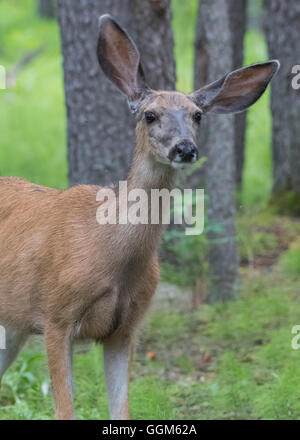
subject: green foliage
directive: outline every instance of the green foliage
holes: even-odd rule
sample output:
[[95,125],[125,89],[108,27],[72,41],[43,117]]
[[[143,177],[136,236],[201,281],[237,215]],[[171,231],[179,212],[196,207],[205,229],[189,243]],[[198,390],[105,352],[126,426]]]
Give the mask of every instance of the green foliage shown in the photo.
[[272,228],[275,218],[271,211],[265,211],[258,214],[250,216],[242,216],[238,217],[237,222],[238,246],[239,254],[242,260],[246,260],[252,262],[256,257],[263,256],[272,256],[277,250],[279,244],[279,240],[276,234]]
[[35,343],[35,346],[32,345],[27,348],[23,355],[18,358],[15,363],[13,368],[8,371],[2,383],[0,395],[0,419],[46,419],[50,417],[53,411],[51,397],[49,394],[49,379],[46,366],[45,358],[42,353],[42,345]]
[[[165,232],[163,239],[163,246],[164,252],[167,256],[167,262],[162,263],[162,279],[168,282],[182,286],[194,286],[199,279],[204,279],[207,269],[207,265],[205,261],[206,247],[206,236],[204,230],[201,234],[187,235],[185,229],[187,225],[178,227],[174,226]],[[180,205],[176,203],[171,212],[172,218],[174,214],[174,211],[179,212],[181,220],[184,216],[184,208],[187,203],[191,204],[192,212],[195,216],[196,209],[196,204],[200,202],[196,198],[196,193],[193,191],[191,202],[183,198]],[[203,157],[196,166],[200,168],[207,158]],[[201,213],[205,218],[205,211]],[[201,210],[200,204],[197,208]]]
[[271,262],[277,259],[280,253],[286,250],[290,243],[298,239],[300,231],[300,223],[297,221],[291,221],[287,218],[283,216],[279,217],[275,215],[274,210],[269,208],[257,214],[238,217],[237,221],[238,239],[238,243],[239,251],[242,261],[247,261],[252,264],[256,258],[267,258]]
[[[242,208],[245,211],[253,211],[257,212],[267,205],[270,195],[272,183],[271,134],[271,120],[269,107],[270,95],[269,87],[265,94],[248,110],[247,117],[246,143],[245,158],[245,165],[243,177]],[[247,32],[245,39],[245,65],[262,62],[268,59],[266,43],[261,31],[253,30]]]
[[300,249],[299,247],[294,249],[290,249],[281,256],[279,263],[279,265],[284,274],[289,277],[298,278],[299,280],[300,274]]
[[174,35],[175,51],[177,78],[177,89],[188,94],[193,90],[193,73],[194,51],[193,51],[195,35],[195,30],[197,15],[198,0],[191,0],[187,1],[177,0],[172,0],[171,4],[173,15],[173,23]]
[[65,114],[62,83],[62,72],[58,26],[56,21],[41,21],[35,14],[36,2],[32,0],[22,0],[22,7],[19,1],[5,0],[0,3],[0,39],[1,43],[0,62],[9,72],[12,66],[16,63],[29,51],[45,46],[43,53],[34,60],[18,75],[16,87],[0,91],[0,125],[1,137],[0,160],[0,175],[15,175],[26,178],[37,183],[64,189],[67,185],[65,125]]
[[165,233],[163,246],[168,254],[168,259],[173,263],[162,263],[162,279],[171,283],[183,286],[191,286],[195,284],[197,280],[202,279],[207,271],[207,264],[205,260],[206,239],[204,234],[187,236],[184,231],[169,230]]
[[244,236],[240,230],[239,233],[239,249],[241,258],[246,258],[252,261],[255,255],[261,255],[272,254],[277,250],[278,244],[276,236],[274,234],[261,231],[262,232],[258,232],[253,236],[251,241],[249,240],[249,236]]
[[272,195],[271,205],[278,214],[284,215],[295,216],[300,217],[300,195],[292,191],[281,191],[283,192],[278,192]]

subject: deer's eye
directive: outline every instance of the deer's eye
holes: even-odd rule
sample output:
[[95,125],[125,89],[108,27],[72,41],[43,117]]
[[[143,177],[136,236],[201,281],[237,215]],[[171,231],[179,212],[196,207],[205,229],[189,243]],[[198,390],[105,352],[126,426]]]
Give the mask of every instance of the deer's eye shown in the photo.
[[202,113],[199,111],[198,111],[194,114],[193,118],[196,123],[199,124],[202,118]]
[[150,124],[154,122],[157,118],[155,114],[154,113],[150,111],[146,111],[145,114],[145,118],[148,124]]

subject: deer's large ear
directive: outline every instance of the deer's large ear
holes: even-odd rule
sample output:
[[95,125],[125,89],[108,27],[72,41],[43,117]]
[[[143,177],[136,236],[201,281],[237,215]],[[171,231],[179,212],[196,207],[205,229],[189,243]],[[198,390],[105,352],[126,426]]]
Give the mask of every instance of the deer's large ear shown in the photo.
[[129,101],[133,102],[138,100],[147,88],[143,71],[140,61],[140,55],[135,44],[131,38],[126,32],[110,15],[106,14],[99,17],[99,37],[98,41],[97,52],[99,63],[103,71],[110,80],[127,96]]
[[279,68],[280,65],[278,60],[274,60],[263,63],[257,64],[239,69],[231,72],[227,74],[222,78],[196,91],[189,96],[204,112],[223,113],[236,113],[244,110],[256,102],[263,93],[272,78]]

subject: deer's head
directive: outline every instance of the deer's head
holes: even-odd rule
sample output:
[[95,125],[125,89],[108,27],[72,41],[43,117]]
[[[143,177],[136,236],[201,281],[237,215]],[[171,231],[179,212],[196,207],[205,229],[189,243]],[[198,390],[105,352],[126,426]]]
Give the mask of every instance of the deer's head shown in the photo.
[[198,153],[196,139],[202,116],[209,112],[214,113],[235,113],[243,111],[253,104],[262,95],[273,76],[279,68],[279,62],[275,60],[242,68],[228,73],[220,79],[188,95],[179,92],[155,91],[149,88],[146,82],[137,47],[130,37],[110,15],[102,15],[100,19],[100,31],[98,43],[98,57],[100,65],[106,75],[127,97],[131,110],[136,116],[138,125],[144,129],[147,135],[149,152],[156,161],[177,168],[197,161]]

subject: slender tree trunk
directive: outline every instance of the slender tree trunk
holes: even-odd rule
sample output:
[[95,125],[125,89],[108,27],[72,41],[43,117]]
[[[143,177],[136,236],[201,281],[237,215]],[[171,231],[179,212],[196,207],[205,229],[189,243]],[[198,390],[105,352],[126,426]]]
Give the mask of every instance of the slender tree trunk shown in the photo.
[[137,44],[141,54],[141,58],[147,80],[150,86],[158,90],[174,90],[176,85],[176,78],[173,33],[171,23],[172,19],[170,6],[171,0],[130,0],[133,26],[132,33]]
[[265,0],[264,4],[265,8],[264,24],[266,33],[270,58],[278,58],[281,64],[280,70],[271,84],[271,108],[273,120],[272,142],[273,160],[273,195],[275,200],[288,190],[293,190],[298,197],[298,205],[295,209],[300,213],[300,124],[300,103],[299,90],[295,90],[292,86],[293,75],[292,70],[294,65],[300,64],[300,49],[299,40],[300,18],[300,1],[292,0],[281,1],[277,0]]
[[68,0],[59,0],[59,16],[64,64],[64,73],[68,126],[68,146],[69,180],[71,185],[78,183],[109,184],[114,183],[126,177],[132,156],[134,143],[134,120],[129,111],[126,100],[120,93],[106,78],[99,68],[96,56],[96,49],[98,34],[98,17],[105,13],[110,13],[128,30],[135,40],[140,51],[147,79],[150,86],[169,89],[175,87],[175,64],[173,56],[173,36],[171,28],[170,0],[82,0],[78,1]]
[[[242,67],[244,58],[244,39],[246,28],[246,22],[247,0],[228,0],[229,6],[229,17],[233,55],[233,70]],[[243,174],[244,163],[245,145],[246,123],[246,118],[247,112],[243,112],[234,116],[235,122],[235,144],[234,148],[235,152],[236,168],[236,181],[238,186],[241,187]]]
[[54,18],[56,14],[56,0],[39,0],[39,14],[41,17],[48,18]]
[[[208,197],[208,230],[207,234],[209,245],[208,261],[209,259],[211,285],[209,291],[209,301],[224,300],[231,298],[238,276],[238,258],[236,242],[235,215],[235,157],[234,153],[235,137],[235,120],[233,116],[227,115],[207,115],[203,121],[200,139],[200,150],[208,157],[204,167],[205,179],[205,190]],[[197,27],[196,53],[195,60],[195,85],[196,89],[219,78],[234,68],[234,60],[229,15],[229,2],[225,0],[200,0],[199,13]]]
[[[232,69],[242,68],[244,56],[244,38],[246,29],[247,15],[247,0],[227,0],[229,11],[229,21],[231,37],[232,57]],[[194,76],[194,85],[196,89],[208,83],[208,69],[209,57],[207,51],[207,39],[204,28],[202,24],[201,5],[201,0],[199,5],[196,32],[195,47]],[[235,158],[236,180],[238,186],[242,186],[242,181],[244,164],[245,146],[246,124],[246,112],[234,116],[235,122],[234,133],[235,139],[234,144]],[[189,179],[191,184],[195,184],[199,178],[202,183],[204,180],[204,167],[203,170],[198,171]],[[206,156],[205,144],[206,134],[204,131],[200,134],[199,143],[202,147],[202,154]]]
[[[202,4],[201,0],[199,0],[198,7],[194,53],[194,89],[196,90],[209,83],[209,63],[210,59],[208,51],[208,41],[205,29],[203,25],[203,18],[204,20]],[[201,129],[199,133],[198,140],[199,155],[207,158],[208,149],[207,148],[208,125],[203,118]],[[205,171],[208,163],[204,163],[204,165],[191,176],[188,180],[191,187],[201,187],[205,187]],[[207,7],[204,2],[204,7]],[[218,71],[216,75],[220,74]]]

